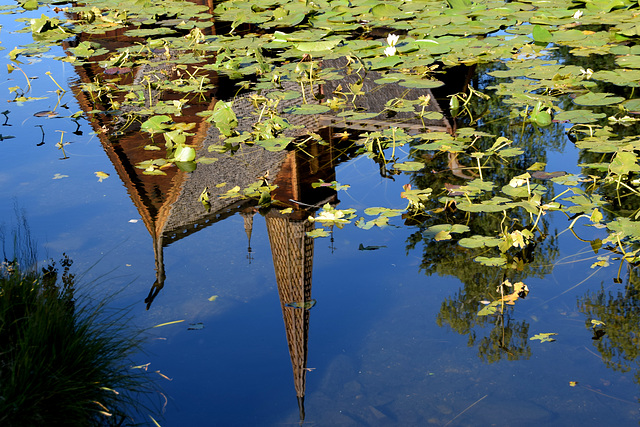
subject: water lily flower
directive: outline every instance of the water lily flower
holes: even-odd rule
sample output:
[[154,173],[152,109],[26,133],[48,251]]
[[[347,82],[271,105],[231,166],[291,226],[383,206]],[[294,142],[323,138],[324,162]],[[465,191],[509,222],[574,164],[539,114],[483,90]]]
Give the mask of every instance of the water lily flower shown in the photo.
[[337,211],[331,212],[324,211],[320,213],[316,219],[318,221],[337,221],[341,219],[345,215],[339,210],[335,210]]
[[512,178],[509,184],[511,187],[516,188],[523,186],[527,182],[526,179],[516,178]]
[[587,80],[590,79],[593,73],[593,70],[589,68],[585,70],[586,69],[581,68],[580,70],[583,77],[584,76]]
[[388,45],[389,46],[385,48],[384,52],[386,56],[391,56],[395,55],[396,51],[396,50],[395,46],[399,40],[399,36],[394,34],[389,34],[386,40]]
[[579,19],[583,16],[583,12],[580,10],[579,10],[574,13],[573,18],[577,20],[578,19]]
[[322,211],[315,217],[311,216],[307,219],[312,222],[316,221],[320,223],[325,226],[331,226],[335,225],[340,228],[349,223],[354,216],[355,209],[349,209],[341,210],[333,208],[330,204],[325,204]]

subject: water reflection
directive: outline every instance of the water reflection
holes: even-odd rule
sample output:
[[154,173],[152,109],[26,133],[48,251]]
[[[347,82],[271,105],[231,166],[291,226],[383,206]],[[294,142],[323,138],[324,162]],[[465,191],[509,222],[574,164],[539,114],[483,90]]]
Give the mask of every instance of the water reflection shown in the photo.
[[597,291],[590,291],[578,300],[578,309],[586,315],[586,327],[593,331],[593,346],[601,356],[604,363],[608,367],[621,372],[633,371],[634,382],[640,385],[640,349],[638,345],[640,314],[640,279],[637,266],[628,269],[623,290],[609,291],[603,286]]
[[147,411],[159,412],[152,402],[158,394],[153,379],[132,360],[147,340],[140,332],[127,325],[127,314],[117,311],[111,312],[107,308],[111,296],[86,295],[87,283],[81,284],[72,269],[73,261],[65,252],[59,261],[38,262],[37,252],[24,211],[16,209],[18,224],[9,232],[0,224],[0,305],[0,420],[2,426],[13,427],[45,425],[131,425],[132,416]]
[[[162,169],[163,174],[151,174],[136,166],[150,158],[161,158],[167,154],[161,143],[156,151],[144,150],[160,138],[142,131],[138,122],[127,117],[127,112],[143,116],[145,107],[180,100],[183,95],[170,90],[145,92],[145,102],[140,111],[124,110],[115,115],[109,110],[117,110],[126,95],[117,91],[94,94],[75,86],[74,92],[83,109],[90,115],[91,123],[151,236],[155,260],[156,277],[144,302],[148,311],[170,279],[166,276],[164,252],[168,246],[215,223],[237,214],[242,215],[247,236],[247,258],[251,261],[251,238],[254,216],[259,213],[265,217],[279,296],[291,361],[300,420],[305,418],[304,401],[306,382],[310,311],[315,303],[311,296],[314,240],[306,234],[315,227],[307,218],[324,203],[339,204],[336,191],[329,187],[312,188],[312,184],[320,181],[329,182],[336,180],[336,166],[357,154],[358,148],[353,141],[361,132],[384,129],[392,124],[412,133],[426,129],[448,131],[450,127],[445,119],[411,120],[404,112],[384,120],[342,120],[330,115],[290,116],[289,120],[297,127],[287,134],[307,141],[303,150],[287,151],[267,151],[260,147],[243,145],[236,149],[215,153],[216,162],[202,163],[188,170],[174,166]],[[188,125],[192,132],[185,143],[197,148],[199,157],[211,157],[210,146],[220,144],[220,131],[198,114],[211,109],[232,83],[210,72],[203,77],[209,83],[188,109],[172,116],[174,122]],[[94,61],[75,68],[82,83],[105,82],[109,85],[138,85],[145,81],[159,82],[175,78],[180,71],[168,64],[151,65],[121,73],[103,69]],[[410,100],[427,95],[428,111],[441,111],[429,90],[410,90],[389,84],[386,90],[372,90],[378,73],[371,73],[363,79],[356,74],[347,76],[341,61],[333,60],[324,62],[324,67],[342,67],[342,84],[356,84],[359,78],[368,92],[358,100],[363,111],[380,112],[389,99],[406,95]],[[263,209],[254,200],[220,197],[233,187],[245,188],[261,179],[266,182],[278,188],[270,194],[278,208]],[[255,121],[253,99],[246,93],[234,99],[234,109],[239,117],[238,129],[251,129]],[[111,50],[132,42],[119,31],[107,36],[101,45]],[[382,177],[394,177],[389,172],[389,160],[382,155],[377,159]],[[319,88],[329,93],[337,89],[337,83],[331,82]],[[208,188],[209,204],[204,208],[199,197]],[[282,82],[283,89],[300,89],[296,83]],[[308,140],[307,135],[316,132],[323,137],[320,141]],[[300,98],[280,103],[280,108],[299,103]],[[291,208],[284,214],[282,208]]]

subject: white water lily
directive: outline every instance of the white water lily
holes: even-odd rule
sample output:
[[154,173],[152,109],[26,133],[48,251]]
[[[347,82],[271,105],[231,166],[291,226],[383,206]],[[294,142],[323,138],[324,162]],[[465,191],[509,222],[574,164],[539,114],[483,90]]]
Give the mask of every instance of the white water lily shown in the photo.
[[387,38],[387,42],[390,47],[394,47],[396,45],[399,40],[399,36],[394,34],[389,34]]
[[583,16],[583,12],[580,10],[579,10],[574,13],[573,18],[577,20],[578,19],[579,19]]
[[399,36],[394,34],[389,34],[386,40],[388,45],[389,46],[385,48],[384,52],[386,56],[393,56],[396,54],[396,50],[395,46],[399,40]]
[[509,185],[514,188],[517,188],[522,186],[527,183],[527,180],[525,179],[518,178],[514,178],[510,181]]
[[317,221],[337,221],[344,217],[344,213],[339,210],[335,210],[334,212],[323,211],[314,219]]
[[340,228],[349,223],[354,216],[355,210],[353,209],[349,209],[341,210],[333,208],[330,204],[325,204],[322,211],[315,217],[310,216],[308,221],[315,222],[319,222],[325,226],[331,226],[335,225]]
[[589,68],[585,70],[586,69],[581,68],[580,70],[582,77],[583,75],[586,79],[590,79],[593,73],[593,70]]

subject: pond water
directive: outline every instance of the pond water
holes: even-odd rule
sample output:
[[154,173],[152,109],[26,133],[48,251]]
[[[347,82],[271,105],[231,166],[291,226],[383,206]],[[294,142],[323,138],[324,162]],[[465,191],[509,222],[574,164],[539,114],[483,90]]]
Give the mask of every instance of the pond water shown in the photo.
[[[166,175],[145,175],[136,165],[148,157],[149,134],[102,112],[81,87],[103,71],[54,59],[69,54],[70,44],[21,56],[20,70],[0,67],[0,98],[5,100],[0,136],[0,221],[9,229],[23,209],[41,259],[58,259],[66,252],[95,295],[115,295],[112,305],[130,308],[134,325],[149,329],[150,339],[136,361],[157,374],[159,411],[141,411],[139,422],[152,424],[149,414],[162,426],[331,425],[474,425],[636,425],[640,419],[639,395],[637,270],[617,253],[593,247],[610,233],[604,228],[586,226],[594,208],[570,230],[567,215],[549,210],[538,222],[541,230],[501,264],[478,261],[497,245],[458,244],[459,238],[505,229],[522,231],[530,213],[477,218],[451,206],[438,211],[440,197],[457,197],[458,207],[465,204],[450,184],[478,183],[478,172],[503,187],[537,161],[545,163],[547,172],[584,173],[580,163],[596,163],[567,134],[570,124],[556,123],[513,135],[505,124],[503,133],[525,148],[514,165],[503,164],[474,170],[475,158],[464,159],[465,169],[456,169],[457,150],[417,148],[421,141],[359,153],[365,127],[306,127],[323,138],[292,151],[247,146],[230,155],[206,149],[222,133],[212,125],[196,148],[198,157],[217,156],[217,163],[199,163],[194,172],[185,172],[171,164]],[[14,13],[0,17],[4,63],[17,65],[8,52],[33,42],[32,32],[23,33]],[[435,191],[419,215],[407,208],[406,185]],[[478,67],[472,81],[478,91],[498,83],[488,73],[507,70],[503,67]],[[357,227],[355,220],[380,218],[379,213],[363,213],[370,207],[384,207],[388,226]],[[243,188],[260,181],[257,194],[248,198],[219,198],[236,185]],[[333,209],[357,211],[347,225],[319,220]],[[21,70],[32,77],[30,96],[47,98],[16,102],[16,87],[27,85]],[[493,132],[490,114],[478,123],[461,118],[455,124]],[[420,161],[427,165],[416,172],[381,162],[380,151],[395,164]],[[271,208],[258,204],[265,188],[276,183],[279,189],[267,190],[275,202]],[[193,110],[212,109],[212,94],[193,102]],[[542,177],[551,194],[560,195],[567,186]],[[455,121],[441,114],[432,117],[431,130]],[[352,83],[346,75],[325,83],[324,90]],[[397,117],[375,125],[382,129],[412,122]],[[495,117],[510,111],[500,99],[492,107]],[[525,283],[529,291],[500,285],[505,280]],[[313,238],[306,233],[325,227],[330,236]],[[199,198],[206,185],[209,191],[209,212]],[[350,186],[313,188],[321,180]],[[38,18],[43,10],[23,11],[19,17]],[[234,91],[219,89],[216,98],[231,99]],[[446,97],[430,110],[448,109]],[[494,307],[492,314],[478,314],[485,307]],[[235,106],[250,102],[240,95]],[[622,215],[612,207],[610,219]]]

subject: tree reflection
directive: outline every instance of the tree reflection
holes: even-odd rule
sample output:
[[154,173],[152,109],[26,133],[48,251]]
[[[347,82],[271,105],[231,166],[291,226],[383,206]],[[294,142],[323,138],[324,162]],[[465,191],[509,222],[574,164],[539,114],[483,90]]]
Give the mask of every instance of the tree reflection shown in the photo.
[[[528,339],[529,323],[516,319],[513,306],[491,316],[478,316],[483,301],[500,299],[499,285],[505,280],[520,281],[533,277],[542,278],[549,272],[549,267],[558,254],[558,246],[554,232],[548,231],[548,221],[544,218],[535,224],[531,215],[525,209],[511,209],[506,212],[472,212],[459,210],[454,203],[447,203],[447,199],[458,186],[467,184],[480,175],[471,158],[472,150],[455,154],[452,161],[451,153],[416,151],[412,155],[427,163],[427,167],[413,176],[412,185],[417,188],[448,189],[430,200],[422,217],[407,218],[408,223],[417,225],[417,229],[407,240],[407,251],[422,247],[421,270],[428,275],[435,274],[453,276],[459,279],[463,286],[458,292],[444,300],[436,320],[440,327],[447,325],[459,334],[468,335],[468,346],[478,346],[478,356],[488,363],[504,360],[528,359],[531,354]],[[547,163],[547,151],[559,151],[563,146],[566,139],[562,126],[553,126],[543,130],[514,116],[514,106],[502,102],[498,96],[475,100],[469,106],[474,121],[479,120],[482,132],[506,137],[523,150],[521,154],[510,158],[508,165],[501,159],[487,159],[482,168],[483,181],[493,182],[495,189],[507,185],[512,177],[523,173],[535,163]],[[479,256],[494,257],[498,250],[490,247],[472,248],[461,247],[456,240],[435,241],[431,226],[442,224],[464,224],[470,230],[462,236],[498,236],[504,229],[511,232],[529,230],[535,237],[523,247],[511,247],[506,253],[506,265],[502,267],[484,265],[472,260]],[[492,69],[484,68],[475,81],[476,89],[483,89],[496,83],[496,79],[485,74]],[[494,139],[486,138],[476,143],[474,150],[487,150]],[[471,123],[469,118],[457,118],[459,128]],[[548,191],[545,197],[553,198],[553,185],[547,185]]]
[[[607,292],[604,288],[594,292],[587,292],[583,297],[578,299],[578,309],[587,316],[587,327],[594,331],[593,344],[602,357],[606,366],[617,371],[626,372],[634,370],[634,381],[640,385],[640,279],[637,266],[629,269],[627,281],[623,290]],[[602,321],[604,325],[593,324],[591,320]]]

